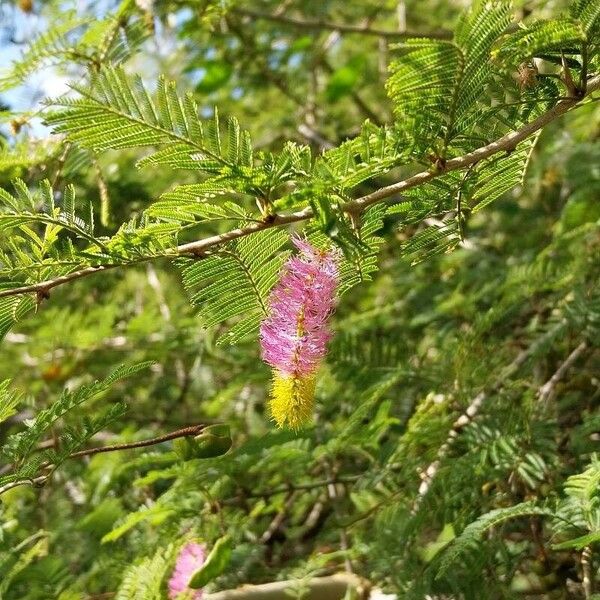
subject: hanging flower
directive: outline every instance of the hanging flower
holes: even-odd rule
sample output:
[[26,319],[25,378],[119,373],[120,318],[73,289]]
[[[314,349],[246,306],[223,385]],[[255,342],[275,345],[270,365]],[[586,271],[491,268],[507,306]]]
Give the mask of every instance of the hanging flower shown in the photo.
[[269,301],[269,315],[261,324],[260,335],[263,360],[274,369],[274,375],[270,407],[273,418],[280,427],[287,425],[296,430],[309,420],[313,410],[316,378],[315,374],[326,353],[327,345],[331,335],[328,328],[328,320],[333,311],[338,280],[338,257],[336,251],[321,251],[305,240],[294,238],[293,242],[300,254],[292,257],[286,262],[279,282],[272,290]]
[[201,600],[203,594],[203,590],[193,590],[188,587],[190,581],[195,572],[201,568],[205,560],[206,553],[203,545],[193,542],[188,542],[181,550],[176,560],[176,564],[168,584],[170,600]]

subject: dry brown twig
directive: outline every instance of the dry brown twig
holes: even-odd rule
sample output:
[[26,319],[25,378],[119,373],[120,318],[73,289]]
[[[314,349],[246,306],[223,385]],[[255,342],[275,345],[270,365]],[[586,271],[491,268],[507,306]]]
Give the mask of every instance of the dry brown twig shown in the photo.
[[[95,447],[78,451],[73,453],[68,456],[69,459],[85,457],[102,453],[127,450],[147,447],[180,438],[199,435],[205,426],[200,424],[182,428],[157,437],[134,442]],[[30,485],[38,487],[44,485],[54,471],[52,465],[44,464],[43,468],[50,469],[48,473],[39,476],[31,479],[20,479],[6,484],[0,488],[0,495],[16,487],[23,485]]]
[[[417,511],[425,497],[428,493],[434,480],[437,476],[442,463],[449,453],[461,431],[475,419],[484,404],[489,397],[499,392],[507,383],[537,350],[544,339],[552,339],[567,323],[562,319],[538,341],[519,353],[513,361],[504,369],[499,377],[487,388],[479,392],[454,422],[444,442],[438,449],[435,460],[428,465],[422,473],[420,485],[412,508],[413,512]],[[564,372],[576,358],[576,356],[562,372]]]
[[394,29],[383,29],[366,25],[354,25],[323,20],[305,19],[293,17],[283,14],[277,14],[258,11],[236,7],[231,11],[241,16],[245,16],[257,20],[268,20],[292,27],[296,28],[314,30],[327,30],[338,31],[343,33],[360,34],[370,36],[397,39],[411,37],[427,37],[435,39],[451,39],[451,31],[442,30],[423,32],[411,31],[404,29],[392,30]]
[[537,395],[538,400],[541,405],[546,405],[554,395],[557,384],[562,380],[569,369],[577,360],[581,355],[587,349],[588,345],[586,341],[582,341],[569,355],[565,361],[560,364],[558,368],[553,374],[548,381],[543,384],[539,389]]
[[[381,188],[369,194],[347,202],[340,207],[348,214],[359,214],[372,205],[428,182],[449,172],[469,167],[500,152],[512,152],[518,144],[536,133],[548,124],[560,117],[579,105],[594,92],[600,90],[600,76],[596,76],[587,83],[585,94],[562,99],[552,108],[529,123],[515,131],[508,133],[500,138],[473,151],[447,161],[442,167],[419,172],[403,180]],[[154,256],[127,263],[91,266],[50,280],[18,287],[0,290],[0,298],[29,293],[34,293],[45,296],[56,287],[96,273],[151,260],[157,258],[172,257],[185,255],[201,257],[207,252],[232,240],[241,238],[266,229],[287,225],[311,219],[314,215],[313,210],[309,207],[297,212],[281,215],[277,214],[264,221],[254,222],[244,227],[235,229],[181,245],[159,257]],[[406,201],[401,198],[397,202]]]

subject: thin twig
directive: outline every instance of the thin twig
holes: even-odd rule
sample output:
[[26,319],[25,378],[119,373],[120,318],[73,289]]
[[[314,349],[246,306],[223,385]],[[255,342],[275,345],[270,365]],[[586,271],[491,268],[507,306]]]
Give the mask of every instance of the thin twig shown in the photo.
[[581,354],[585,351],[588,346],[586,341],[583,341],[574,349],[547,382],[540,387],[537,394],[537,398],[541,405],[546,405],[553,396],[555,392],[556,385],[561,381],[570,367],[574,364]]
[[96,447],[83,450],[70,454],[68,458],[76,458],[108,452],[125,450],[151,446],[179,438],[199,435],[205,427],[204,425],[193,425],[157,437],[135,442]]
[[508,381],[543,344],[545,340],[552,339],[565,325],[566,321],[562,320],[538,340],[526,349],[520,352],[517,356],[503,371],[492,385],[475,396],[466,409],[454,422],[444,442],[438,449],[435,460],[421,474],[422,480],[412,507],[413,512],[417,511],[431,487],[433,481],[437,475],[443,461],[448,455],[451,449],[462,430],[473,421],[488,398],[497,393],[505,386]]
[[[368,105],[358,91],[352,90],[350,94],[352,99],[358,108],[366,118],[367,118],[373,123],[378,126],[382,126],[383,124],[382,118]],[[324,56],[320,62],[328,73],[332,74],[336,71]]]
[[[304,106],[304,98],[289,88],[288,81],[276,71],[272,70],[267,61],[262,58],[258,58],[253,61],[254,66],[258,67],[263,77],[276,86],[280,91],[284,95],[301,108]],[[247,35],[245,28],[230,18],[226,20],[229,30],[236,35],[246,50],[248,56],[252,54],[260,57],[254,37]]]
[[287,514],[293,505],[298,495],[298,491],[291,491],[287,497],[282,508],[278,512],[260,538],[260,542],[263,544],[268,544],[281,526]]
[[587,600],[591,599],[594,593],[594,585],[592,563],[592,550],[591,546],[586,546],[583,550],[581,556],[582,578],[582,585],[585,599]]
[[[331,74],[334,72],[334,68],[330,65],[327,59],[327,52],[338,43],[341,37],[341,30],[334,29],[327,37],[323,44],[313,50],[311,61],[313,76],[317,78],[316,69],[320,65]],[[371,108],[368,105],[357,90],[353,89],[349,93],[354,103],[363,115],[377,125],[381,126],[383,122],[379,115]],[[371,26],[372,22],[382,10],[383,6],[376,6],[370,12],[357,26],[367,28]],[[380,37],[379,39],[385,39]]]
[[275,14],[234,7],[231,11],[237,14],[255,19],[267,20],[298,28],[317,30],[323,29],[378,37],[393,38],[420,37],[427,37],[437,39],[450,39],[452,36],[451,32],[444,30],[425,32],[383,29],[360,25],[353,25],[322,20],[307,19],[303,19],[292,17],[282,14]]
[[[355,476],[341,476],[334,478],[299,484],[288,484],[269,490],[254,492],[248,492],[243,494],[243,499],[252,498],[268,498],[276,495],[288,493],[292,491],[307,490],[311,490],[332,485],[347,484],[355,483],[361,476],[357,475]],[[239,496],[226,499],[223,503],[228,504],[233,503],[239,499],[241,495]]]
[[[305,98],[291,89],[286,78],[282,76],[277,72],[272,69],[266,61],[261,59],[254,61],[254,66],[258,68],[265,79],[270,82],[285,96],[293,102],[300,108],[303,109],[305,105]],[[253,37],[246,35],[245,28],[232,20],[227,18],[227,24],[229,28],[238,38],[247,50],[254,50],[253,54],[260,56],[260,52],[256,52],[257,45]],[[308,141],[318,141],[320,146],[324,148],[331,148],[335,145],[322,134],[314,129],[310,124],[305,123],[297,128],[298,132]]]
[[44,475],[31,479],[23,479],[11,482],[6,484],[0,488],[0,495],[14,488],[24,485],[31,485],[36,487],[41,486],[44,484],[48,477],[48,475]]
[[[586,96],[581,98],[567,98],[560,101],[551,109],[533,121],[493,142],[464,155],[448,160],[441,169],[423,171],[398,182],[381,188],[371,193],[343,204],[341,209],[348,213],[359,213],[376,203],[428,182],[449,172],[468,167],[501,152],[510,152],[520,143],[550,123],[582,103],[583,98],[600,89],[600,75],[588,82]],[[275,215],[266,221],[251,223],[250,225],[181,245],[160,256],[145,257],[139,260],[123,263],[92,266],[46,281],[14,288],[0,290],[0,298],[27,293],[47,294],[50,290],[60,285],[100,272],[128,265],[137,264],[161,257],[170,257],[184,255],[201,256],[207,251],[232,240],[247,236],[259,231],[303,221],[312,218],[315,213],[308,207],[300,211],[285,215]],[[398,203],[407,201],[407,199],[399,198]]]
[[561,100],[552,108],[514,132],[510,132],[496,140],[462,156],[448,160],[443,167],[438,170],[421,172],[402,181],[381,188],[370,194],[349,202],[344,206],[344,210],[360,210],[369,206],[374,203],[422,184],[448,172],[464,168],[488,158],[499,152],[512,152],[518,144],[526,139],[579,104],[588,95],[600,88],[600,75],[588,82],[587,93],[585,97],[571,97]]
[[[86,449],[72,453],[67,458],[71,459],[94,455],[102,453],[132,449],[151,446],[179,438],[193,436],[200,434],[205,426],[203,425],[195,425],[179,429],[175,431],[157,437],[135,442],[97,447]],[[42,486],[54,471],[50,471],[50,473],[30,479],[22,479],[8,483],[0,488],[0,495],[13,488],[23,485]],[[43,467],[52,469],[52,465],[44,464]]]

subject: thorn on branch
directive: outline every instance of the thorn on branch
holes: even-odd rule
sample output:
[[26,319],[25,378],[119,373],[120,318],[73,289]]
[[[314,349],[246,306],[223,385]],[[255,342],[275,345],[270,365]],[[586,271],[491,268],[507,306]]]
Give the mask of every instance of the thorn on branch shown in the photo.
[[575,83],[572,77],[572,75],[567,63],[564,53],[561,53],[561,57],[563,77],[563,81],[567,89],[569,98],[576,99],[580,99],[582,96],[582,92]]
[[45,300],[49,299],[50,297],[50,290],[46,288],[43,288],[36,291],[36,303],[38,306]]
[[207,252],[203,250],[199,249],[191,249],[190,253],[194,259],[201,259],[206,257],[207,256]]
[[274,223],[275,222],[277,218],[277,214],[273,213],[268,213],[262,216],[264,217],[261,220],[262,223],[267,224],[269,225]]
[[445,170],[446,166],[446,159],[443,157],[436,154],[431,154],[427,157],[433,165],[433,169],[435,173],[441,173]]

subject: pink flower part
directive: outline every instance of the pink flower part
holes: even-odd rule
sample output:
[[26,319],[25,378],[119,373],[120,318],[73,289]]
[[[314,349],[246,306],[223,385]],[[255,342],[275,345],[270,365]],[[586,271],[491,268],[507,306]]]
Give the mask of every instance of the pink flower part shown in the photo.
[[326,347],[330,337],[327,322],[334,308],[336,290],[339,277],[337,252],[318,250],[306,240],[294,238],[293,242],[300,254],[292,257],[285,264],[280,280],[271,292],[269,300],[269,315],[261,324],[260,334],[263,360],[283,374],[301,376],[311,374],[315,372],[326,353]]
[[188,542],[181,550],[177,558],[174,570],[168,584],[169,590],[169,598],[172,600],[178,599],[193,600],[201,600],[203,594],[202,590],[193,590],[188,587],[190,581],[194,573],[200,569],[204,562],[205,558],[205,547],[199,543]]

